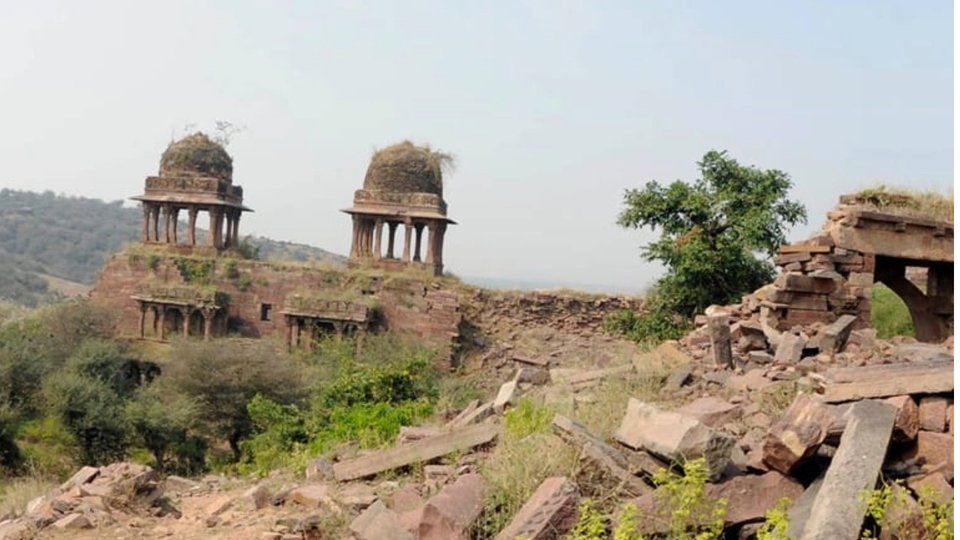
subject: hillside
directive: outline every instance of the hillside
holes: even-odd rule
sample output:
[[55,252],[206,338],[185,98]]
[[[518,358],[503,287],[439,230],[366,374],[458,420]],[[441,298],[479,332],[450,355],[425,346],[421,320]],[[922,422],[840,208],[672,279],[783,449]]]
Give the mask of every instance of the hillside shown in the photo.
[[[81,291],[94,283],[106,255],[118,250],[124,243],[138,240],[142,217],[139,208],[124,207],[122,201],[107,202],[96,199],[60,196],[49,191],[42,193],[1,189],[0,194],[0,298],[31,306]],[[321,262],[341,264],[345,261],[343,257],[312,246],[276,241],[261,237],[247,237],[249,241],[258,248],[261,258]]]

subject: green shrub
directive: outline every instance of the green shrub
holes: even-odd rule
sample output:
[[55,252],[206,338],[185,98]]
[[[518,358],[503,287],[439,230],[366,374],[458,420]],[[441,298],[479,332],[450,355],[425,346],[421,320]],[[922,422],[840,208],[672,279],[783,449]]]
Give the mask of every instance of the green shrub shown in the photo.
[[227,279],[236,279],[240,276],[238,269],[236,260],[228,260],[225,265],[224,274]]
[[531,400],[524,398],[519,401],[516,407],[512,408],[505,413],[505,429],[507,434],[514,438],[519,439],[535,433],[543,433],[549,431],[553,415],[550,410],[543,407],[536,406]]
[[181,275],[186,282],[192,284],[204,284],[208,282],[212,274],[215,262],[211,259],[200,259],[180,258],[175,262]]
[[152,253],[147,256],[147,266],[151,271],[155,271],[158,269],[161,258],[156,253]]
[[614,531],[613,540],[643,540],[643,536],[638,531],[640,524],[640,515],[639,508],[633,503],[627,503],[623,508],[619,516],[617,526]]
[[656,497],[659,504],[656,517],[664,525],[670,539],[713,540],[721,538],[726,512],[726,499],[712,500],[706,495],[706,485],[708,476],[705,458],[685,462],[682,476],[667,469],[662,469],[654,475],[653,480],[658,487]]
[[568,540],[608,540],[609,538],[604,517],[591,499],[584,499],[579,506],[579,512],[578,519],[568,537]]
[[17,441],[22,451],[27,468],[44,476],[63,479],[74,473],[80,464],[79,459],[81,451],[74,436],[67,428],[59,416],[48,415],[43,417],[31,420],[22,424],[17,435]]
[[613,334],[623,335],[629,339],[642,343],[658,343],[666,340],[681,338],[692,326],[692,321],[672,311],[655,294],[646,301],[642,312],[638,313],[631,310],[621,310],[610,314],[603,320],[603,326],[606,331]]
[[788,513],[791,503],[789,498],[784,497],[780,499],[775,507],[768,510],[765,514],[765,519],[764,523],[757,532],[757,540],[791,540],[788,534],[789,526],[789,518]]
[[904,336],[914,336],[915,332],[909,310],[903,300],[890,289],[881,283],[876,283],[872,289],[871,322],[876,331],[879,338],[886,339],[899,335]]
[[245,291],[249,289],[253,282],[252,278],[251,278],[250,274],[245,273],[240,275],[237,281],[237,286],[241,291]]

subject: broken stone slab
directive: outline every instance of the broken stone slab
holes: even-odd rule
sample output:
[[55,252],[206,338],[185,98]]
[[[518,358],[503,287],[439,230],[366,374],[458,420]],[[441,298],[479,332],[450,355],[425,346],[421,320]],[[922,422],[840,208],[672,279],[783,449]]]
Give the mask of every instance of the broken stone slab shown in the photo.
[[721,368],[729,369],[733,369],[733,360],[731,344],[731,331],[729,323],[729,316],[725,313],[707,316],[708,322],[707,322],[711,346],[711,355],[714,365]]
[[286,499],[309,508],[320,508],[322,507],[335,508],[336,504],[331,496],[330,490],[328,486],[320,484],[313,484],[299,487],[291,491]]
[[492,401],[480,405],[467,414],[456,418],[443,427],[446,431],[452,431],[470,426],[479,423],[492,415],[494,411],[493,408],[494,403]]
[[397,439],[398,444],[405,444],[410,442],[435,436],[440,434],[441,430],[433,427],[415,426],[401,426]]
[[948,399],[940,396],[927,396],[920,399],[919,408],[919,419],[920,429],[928,431],[939,432],[946,431]]
[[418,514],[419,522],[416,526],[416,537],[421,540],[442,540],[463,538],[467,530],[482,513],[485,501],[490,489],[485,479],[479,475],[471,473],[461,476],[453,483],[446,486],[436,495],[429,499]]
[[227,495],[218,495],[205,505],[205,514],[209,517],[219,516],[231,508],[234,502],[234,497]]
[[790,333],[784,333],[781,337],[780,343],[777,347],[774,357],[774,362],[783,365],[791,365],[799,362],[802,356],[803,350],[806,344],[806,339],[801,336]]
[[630,398],[625,415],[619,428],[614,437],[620,442],[633,449],[646,450],[665,459],[681,462],[702,457],[706,459],[707,468],[711,478],[717,479],[730,462],[731,449],[736,442],[733,438],[708,427],[695,418],[675,411],[665,411],[634,398]]
[[183,493],[191,490],[198,489],[203,485],[201,483],[186,478],[174,475],[170,475],[165,478],[163,483],[165,492],[174,493]]
[[73,513],[65,516],[54,522],[52,526],[53,528],[65,530],[70,530],[92,528],[93,526],[89,519],[81,514]]
[[549,359],[542,358],[522,355],[514,354],[512,358],[514,361],[535,366],[542,368],[545,368],[549,366]]
[[770,364],[774,362],[774,356],[769,353],[765,351],[749,351],[747,354],[747,361],[759,365],[765,365]]
[[827,384],[825,385],[824,400],[830,403],[872,398],[883,398],[897,395],[950,393],[954,390],[953,375],[953,360],[876,365],[848,368],[835,368],[826,373]]
[[438,436],[413,442],[405,445],[334,464],[334,477],[340,482],[363,478],[418,462],[425,463],[453,452],[465,450],[492,442],[499,434],[499,426],[492,424],[481,424],[446,433]]
[[501,385],[497,395],[493,403],[493,411],[499,414],[502,414],[508,406],[515,406],[519,396],[518,380],[511,380]]
[[690,381],[692,373],[692,369],[688,366],[683,366],[673,370],[667,378],[664,384],[664,388],[668,391],[674,391],[678,390]]
[[522,538],[529,540],[560,540],[571,530],[577,519],[580,498],[576,485],[564,477],[552,477],[543,481],[534,493],[514,516],[508,525],[496,536],[494,540],[515,540]]
[[550,370],[550,379],[555,382],[569,384],[575,387],[597,382],[603,379],[609,378],[625,374],[634,371],[633,363],[623,365],[600,369],[586,371],[578,369],[566,369],[558,368]]
[[60,490],[64,492],[67,491],[76,486],[80,486],[88,483],[94,480],[100,473],[100,468],[89,466],[84,466],[60,486]]
[[600,470],[601,474],[610,478],[618,487],[622,487],[628,494],[638,496],[652,490],[650,487],[628,469],[628,461],[617,449],[604,442],[595,436],[583,425],[567,417],[558,414],[553,417],[553,430],[564,440],[580,449],[580,458]]
[[924,431],[922,430],[918,432],[916,445],[906,451],[903,457],[907,461],[913,461],[919,465],[926,471],[931,471],[943,467],[953,471],[953,436],[949,434]]
[[812,506],[818,495],[824,479],[824,473],[821,473],[803,492],[798,498],[793,501],[788,511],[788,538],[793,539],[799,538],[809,518]]
[[824,352],[833,353],[839,352],[845,345],[855,322],[857,321],[857,317],[850,315],[842,315],[837,320],[826,327],[822,332],[820,338],[820,350]]
[[528,367],[522,367],[517,370],[514,380],[520,383],[530,384],[539,386],[550,382],[550,378],[548,370],[540,368]]
[[381,501],[377,500],[353,520],[350,525],[350,530],[356,535],[359,540],[415,540],[414,536],[404,528],[395,512],[387,508]]
[[859,498],[862,491],[874,489],[877,481],[894,425],[896,410],[892,405],[873,400],[866,400],[854,404],[850,409],[848,424],[836,453],[824,477],[823,483],[811,508],[810,515],[799,540],[858,540],[865,510]]
[[742,409],[738,406],[718,398],[711,396],[707,396],[696,399],[696,400],[677,409],[677,411],[693,417],[709,427],[718,428],[728,423],[736,421],[741,417]]
[[749,475],[735,476],[715,484],[709,484],[706,489],[707,496],[715,500],[722,498],[727,500],[727,510],[724,521],[727,526],[763,521],[767,511],[775,507],[781,499],[785,497],[794,500],[801,496],[804,490],[803,486],[793,479],[778,472],[773,471],[760,475]]
[[243,494],[243,501],[255,510],[259,510],[269,505],[272,499],[272,495],[269,489],[262,485],[258,485],[250,488]]
[[925,343],[902,343],[897,346],[895,355],[898,359],[910,362],[945,362],[953,360],[953,353],[949,350],[940,345]]
[[915,440],[920,427],[919,410],[918,406],[911,396],[907,395],[902,395],[886,398],[884,402],[892,405],[897,408],[892,441],[898,443],[903,443]]
[[788,475],[799,465],[814,455],[827,436],[836,417],[830,407],[814,399],[810,395],[801,393],[797,395],[793,402],[780,418],[770,429],[763,441],[763,462],[773,469]]

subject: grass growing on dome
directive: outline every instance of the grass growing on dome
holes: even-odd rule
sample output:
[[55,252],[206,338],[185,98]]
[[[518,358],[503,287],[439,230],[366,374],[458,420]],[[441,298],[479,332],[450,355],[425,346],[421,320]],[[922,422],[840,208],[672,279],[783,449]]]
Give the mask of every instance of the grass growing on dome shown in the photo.
[[952,223],[954,213],[952,192],[948,194],[935,191],[928,191],[899,187],[894,187],[881,184],[860,191],[849,196],[852,204],[873,208],[886,213],[948,222]]
[[428,173],[442,183],[442,173],[452,171],[455,167],[455,157],[451,154],[434,149],[428,144],[416,145],[407,139],[401,142],[387,147],[374,150],[371,161],[383,166],[389,166],[397,164],[409,165],[419,163],[427,164],[428,169],[422,172]]
[[194,174],[207,175],[226,180],[230,180],[232,176],[232,159],[222,146],[200,131],[171,143],[161,156],[160,170],[162,175],[171,174]]

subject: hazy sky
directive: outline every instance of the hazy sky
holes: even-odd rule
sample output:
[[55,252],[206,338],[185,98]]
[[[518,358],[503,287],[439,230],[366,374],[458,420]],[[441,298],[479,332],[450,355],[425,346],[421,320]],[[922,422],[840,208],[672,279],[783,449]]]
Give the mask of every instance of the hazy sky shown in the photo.
[[312,244],[344,254],[349,250],[350,219],[341,213],[362,181],[372,149],[407,138],[456,154],[459,167],[445,178],[450,216],[461,224],[448,231],[444,253],[448,270],[463,275],[642,288],[660,271],[639,260],[639,247],[651,234],[619,229],[615,224],[624,189],[653,180],[695,179],[697,160],[709,149],[726,149],[742,163],[787,171],[796,183],[792,194],[806,204],[812,220],[790,235],[799,239],[816,227],[841,192],[880,182],[948,191],[953,185],[952,3],[948,1],[759,1],[325,2],[188,2],[0,1],[0,187],[43,190],[115,200],[140,193],[145,176],[156,173],[161,151],[190,124],[209,129],[220,119],[247,127],[228,147],[247,204],[256,210],[241,222],[242,232]]

